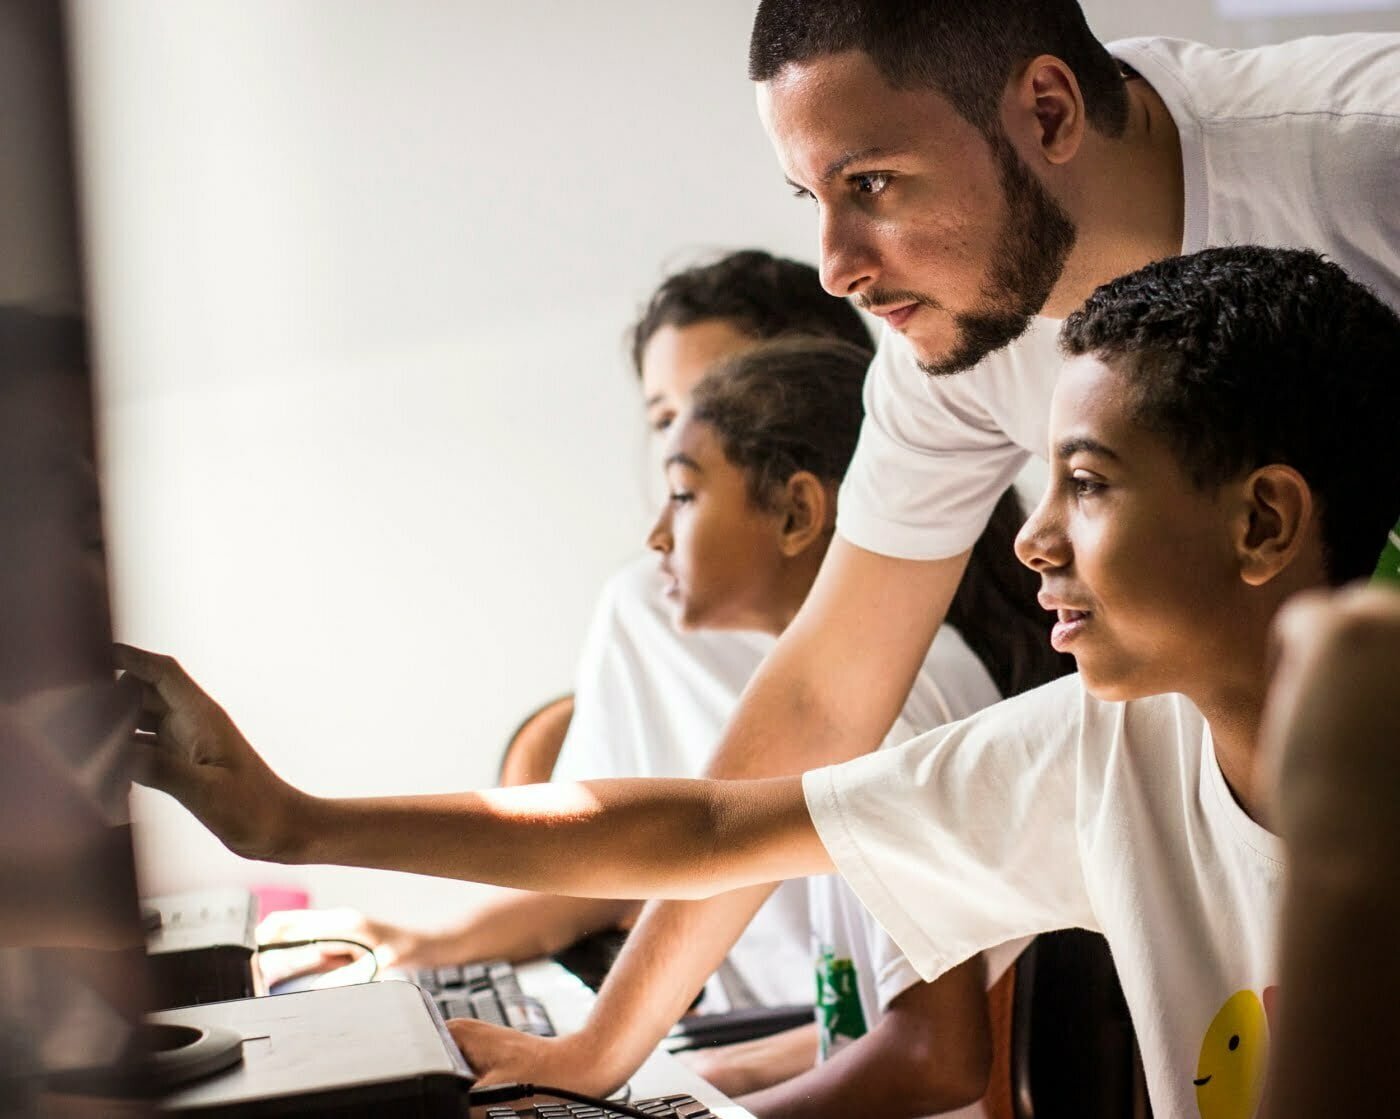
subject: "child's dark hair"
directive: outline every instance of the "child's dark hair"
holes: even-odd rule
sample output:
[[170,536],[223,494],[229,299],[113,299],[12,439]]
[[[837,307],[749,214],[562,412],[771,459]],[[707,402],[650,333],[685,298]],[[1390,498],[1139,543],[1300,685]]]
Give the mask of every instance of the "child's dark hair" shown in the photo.
[[665,326],[684,327],[711,320],[727,321],[759,342],[787,335],[806,335],[839,339],[865,350],[868,358],[873,351],[872,336],[851,302],[830,295],[822,288],[817,270],[810,265],[753,249],[730,252],[716,260],[672,274],[657,288],[631,331],[630,346],[633,369],[640,376],[643,352],[652,335]]
[[1336,584],[1370,573],[1400,510],[1400,465],[1394,447],[1396,417],[1400,415],[1400,317],[1338,266],[1309,251],[1245,246],[1213,249],[1161,261],[1101,286],[1063,325],[1060,344],[1066,355],[1092,354],[1128,378],[1134,391],[1133,420],[1163,437],[1196,487],[1211,488],[1272,462],[1292,466],[1306,479],[1317,501],[1329,579]]
[[[862,388],[869,355],[863,349],[830,339],[792,338],[769,342],[717,364],[698,384],[691,395],[689,417],[712,428],[729,460],[747,475],[750,499],[758,508],[771,509],[789,478],[800,470],[810,472],[825,483],[840,483],[856,447],[863,415]],[[982,661],[1002,695],[1009,696],[1072,671],[1073,659],[1053,652],[1048,641],[1052,618],[1036,604],[1039,577],[1016,561],[1013,543],[1025,517],[1013,491],[1008,490],[999,502],[975,549],[947,618]]]

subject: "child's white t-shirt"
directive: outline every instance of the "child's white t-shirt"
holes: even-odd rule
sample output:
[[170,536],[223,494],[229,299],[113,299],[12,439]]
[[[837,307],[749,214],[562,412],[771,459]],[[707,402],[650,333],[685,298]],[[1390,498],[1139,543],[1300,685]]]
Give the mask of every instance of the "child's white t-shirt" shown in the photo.
[[1101,931],[1110,945],[1143,1055],[1154,1112],[1161,1119],[1253,1115],[1264,1082],[1276,972],[1273,947],[1283,880],[1282,843],[1244,814],[1227,787],[1215,758],[1209,728],[1193,705],[1178,695],[1107,704],[1087,695],[1074,675],[896,747],[805,775],[804,789],[815,826],[841,874],[926,980],[932,979],[974,954],[1023,936],[1072,926]]
[[[1313,249],[1324,253],[1393,307],[1400,308],[1400,192],[1396,186],[1400,125],[1400,34],[1355,34],[1310,38],[1249,50],[1220,50],[1181,40],[1142,38],[1111,43],[1108,51],[1142,75],[1161,97],[1180,131],[1185,189],[1183,254],[1214,246],[1252,244]],[[1030,456],[1047,456],[1049,405],[1060,365],[1056,341],[1060,320],[1036,319],[1026,335],[965,373],[935,379],[923,374],[903,336],[885,330],[865,384],[866,415],[858,448],[841,490],[837,530],[849,541],[872,552],[900,558],[933,559],[961,553],[977,539],[996,500]]]

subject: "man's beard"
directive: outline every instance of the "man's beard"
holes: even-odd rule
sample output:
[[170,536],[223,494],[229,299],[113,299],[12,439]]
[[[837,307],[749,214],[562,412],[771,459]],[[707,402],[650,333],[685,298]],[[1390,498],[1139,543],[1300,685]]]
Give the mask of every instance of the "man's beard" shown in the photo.
[[1076,241],[1077,229],[1069,216],[1025,166],[1005,135],[999,132],[989,139],[1000,169],[1001,186],[1008,213],[991,259],[991,272],[982,294],[982,309],[953,315],[958,335],[952,349],[938,359],[919,362],[924,372],[936,378],[963,372],[1022,336],[1046,302]]

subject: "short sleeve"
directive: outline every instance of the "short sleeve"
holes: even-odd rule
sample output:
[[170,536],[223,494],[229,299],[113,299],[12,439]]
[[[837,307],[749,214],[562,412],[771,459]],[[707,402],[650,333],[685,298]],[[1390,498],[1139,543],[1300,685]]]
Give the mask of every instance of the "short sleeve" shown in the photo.
[[1073,926],[1097,928],[1076,833],[1081,772],[1094,773],[1094,766],[1081,767],[1084,694],[1079,679],[1072,675],[898,746],[805,775],[804,788],[811,817],[840,874],[925,979],[932,980],[978,952],[1040,931]]
[[846,540],[871,552],[902,559],[938,559],[962,553],[977,540],[999,495],[1012,483],[1031,451],[1043,455],[1049,400],[1059,360],[1054,347],[1054,325],[1038,319],[1026,337],[965,373],[935,378],[921,371],[905,339],[886,330],[865,382],[865,414],[858,445],[840,492],[837,529]]
[[910,988],[923,981],[918,971],[890,937],[879,925],[872,915],[867,912],[865,916],[868,931],[873,981],[880,1012],[886,1012],[893,1001]]

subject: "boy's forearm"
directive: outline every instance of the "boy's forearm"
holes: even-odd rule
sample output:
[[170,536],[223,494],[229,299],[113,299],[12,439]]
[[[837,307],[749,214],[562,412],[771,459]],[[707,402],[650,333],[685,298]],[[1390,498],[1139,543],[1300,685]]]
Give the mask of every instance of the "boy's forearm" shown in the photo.
[[[791,1079],[745,1097],[739,1101],[759,1119],[812,1119],[832,1115],[860,1115],[864,1119],[907,1119],[959,1109],[978,1101],[986,1091],[990,1054],[983,1005],[979,1002],[965,1020],[915,1009],[905,1012],[893,1009],[868,1033],[850,1042],[828,1060]],[[917,991],[915,1001],[937,999],[938,992]]]
[[771,884],[729,892],[709,899],[660,901],[647,904],[601,989],[584,1030],[605,1068],[603,1080],[615,1086],[631,1076],[685,1013],[751,919],[775,888]]
[[761,1038],[695,1050],[682,1055],[682,1060],[723,1093],[733,1099],[753,1094],[803,1074],[816,1064],[821,1037],[814,1019],[804,1025]]
[[640,907],[637,902],[612,899],[593,899],[523,892],[511,892],[473,907],[469,913],[441,930],[421,936],[409,962],[415,966],[432,966],[502,958],[516,963],[554,954],[592,932],[617,928]]
[[716,831],[708,798],[702,782],[622,782],[535,786],[454,794],[376,798],[304,798],[278,851],[279,862],[346,865],[393,870],[571,896],[626,899],[648,896],[685,896],[709,892],[714,871],[711,858]]
[[457,794],[393,798],[329,799],[302,797],[275,847],[276,861],[360,866],[467,880],[539,892],[597,898],[702,897],[752,883],[826,872],[831,866],[808,818],[799,778],[749,783],[643,779],[532,786]]

